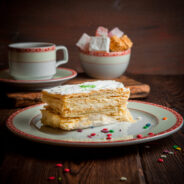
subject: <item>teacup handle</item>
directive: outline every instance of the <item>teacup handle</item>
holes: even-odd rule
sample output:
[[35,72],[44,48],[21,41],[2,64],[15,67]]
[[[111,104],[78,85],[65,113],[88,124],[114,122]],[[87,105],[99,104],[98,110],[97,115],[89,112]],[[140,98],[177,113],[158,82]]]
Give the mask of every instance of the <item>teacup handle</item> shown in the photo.
[[68,51],[66,47],[64,46],[56,46],[56,52],[59,50],[63,50],[64,58],[63,60],[56,61],[56,67],[57,67],[62,64],[64,64],[68,62]]

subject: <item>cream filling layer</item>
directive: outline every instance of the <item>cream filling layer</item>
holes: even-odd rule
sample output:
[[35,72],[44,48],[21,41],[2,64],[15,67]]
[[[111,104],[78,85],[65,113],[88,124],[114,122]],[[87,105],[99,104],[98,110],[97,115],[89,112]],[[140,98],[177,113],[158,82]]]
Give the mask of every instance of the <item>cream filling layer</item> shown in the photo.
[[99,126],[106,125],[119,122],[126,121],[132,121],[132,118],[128,110],[128,109],[120,116],[111,116],[100,113],[89,114],[87,117],[73,119],[73,118],[66,119],[66,120],[57,114],[51,112],[47,110],[43,110],[42,113],[42,123],[49,126],[62,129],[69,130],[81,128],[87,128],[91,126]]

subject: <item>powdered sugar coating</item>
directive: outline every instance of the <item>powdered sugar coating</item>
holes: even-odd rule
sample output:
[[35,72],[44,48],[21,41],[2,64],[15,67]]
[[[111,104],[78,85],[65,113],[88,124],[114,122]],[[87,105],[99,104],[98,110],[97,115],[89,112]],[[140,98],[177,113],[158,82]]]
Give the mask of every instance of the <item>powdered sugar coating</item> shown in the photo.
[[[42,90],[52,94],[57,94],[66,95],[71,94],[84,93],[88,93],[92,91],[104,90],[109,89],[114,90],[112,89],[123,88],[125,90],[129,90],[129,89],[124,87],[124,85],[120,82],[119,82],[112,80],[100,80],[96,81],[90,82],[79,83],[81,84],[67,85],[58,86],[48,89],[47,89]],[[86,86],[88,87],[85,87]]]

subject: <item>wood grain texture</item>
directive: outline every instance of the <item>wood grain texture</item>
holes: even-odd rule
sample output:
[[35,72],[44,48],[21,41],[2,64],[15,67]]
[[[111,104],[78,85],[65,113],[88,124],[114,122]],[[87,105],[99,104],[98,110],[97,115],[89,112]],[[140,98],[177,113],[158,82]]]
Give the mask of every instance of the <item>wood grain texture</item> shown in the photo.
[[95,0],[91,1],[81,0],[74,1],[70,0],[34,0],[30,1],[20,0],[2,0],[0,3],[0,38],[1,42],[0,47],[0,67],[8,67],[8,55],[7,44],[14,42],[25,42],[34,41],[53,42],[57,44],[61,44],[67,46],[69,53],[69,63],[64,66],[70,67],[80,72],[82,71],[78,55],[78,50],[75,45],[80,36],[85,32],[93,36],[98,25],[107,26],[110,29],[117,26],[125,32],[131,38],[134,43],[131,60],[128,70],[129,73],[134,73],[139,74],[143,73],[148,74],[184,74],[184,54],[183,50],[184,46],[184,13],[183,9],[184,5],[184,1],[180,0],[168,0],[167,2],[158,0],[149,0],[149,2],[145,0],[134,1],[124,0]]
[[[183,150],[184,146],[184,130],[183,128],[175,134],[163,139],[145,144],[124,147],[91,149],[87,148],[72,148],[52,146],[36,143],[22,139],[12,134],[5,126],[5,121],[10,114],[17,109],[3,108],[0,109],[0,141],[1,145],[0,158],[0,184],[30,184],[35,183],[39,184],[54,183],[59,183],[57,180],[53,181],[48,181],[47,178],[53,175],[57,177],[61,175],[63,184],[121,184],[120,177],[124,176],[129,179],[124,183],[131,184],[156,184],[183,184],[184,178],[183,172],[184,168],[184,151],[177,151],[172,148],[173,145],[179,145]],[[140,75],[128,75],[130,77],[150,85],[152,90],[150,94],[145,101],[161,104],[174,109],[183,115],[184,115],[184,89],[183,84],[184,76],[162,76]],[[176,155],[169,155],[164,161],[164,163],[158,163],[157,160],[165,149],[176,151]],[[56,168],[55,164],[61,162],[65,166],[62,168]],[[63,173],[63,168],[70,168],[72,173]],[[145,145],[150,145],[150,148],[146,148]]]
[[[39,92],[8,92],[6,94],[9,99],[12,100],[12,104],[16,105],[14,106],[17,107],[25,107],[31,105],[38,104],[36,103],[41,103],[41,93]],[[130,96],[130,99],[133,99],[144,98],[148,96],[150,91],[150,86],[137,81],[126,76],[122,76],[116,79],[115,80],[123,83],[128,89],[129,87],[131,92]],[[66,84],[76,84],[85,82],[89,81],[93,81],[98,80],[89,77],[84,73],[79,73],[77,77],[73,79],[68,81]]]

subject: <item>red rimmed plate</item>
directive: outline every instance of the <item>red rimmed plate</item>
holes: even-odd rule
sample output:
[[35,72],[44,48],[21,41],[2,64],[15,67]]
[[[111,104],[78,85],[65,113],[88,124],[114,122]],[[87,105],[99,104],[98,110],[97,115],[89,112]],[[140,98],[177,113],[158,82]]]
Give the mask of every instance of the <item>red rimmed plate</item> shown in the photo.
[[54,86],[59,85],[77,76],[77,72],[75,70],[61,67],[60,67],[56,69],[56,73],[53,77],[52,79],[46,80],[16,80],[11,77],[8,69],[1,70],[0,73],[0,82],[2,82],[6,84],[16,88],[20,88],[22,90],[40,90],[44,88],[49,88]]
[[[122,146],[142,143],[151,141],[163,138],[172,134],[179,130],[183,124],[183,120],[182,116],[175,111],[169,108],[163,106],[150,103],[146,102],[136,101],[129,101],[128,107],[130,110],[136,122],[132,123],[125,122],[112,124],[106,126],[84,129],[82,132],[78,131],[64,131],[44,126],[42,124],[40,121],[41,116],[40,111],[44,104],[37,105],[28,107],[20,110],[12,114],[8,119],[6,124],[9,129],[15,134],[24,138],[34,141],[42,143],[51,144],[62,146],[90,147],[101,147]],[[107,134],[100,131],[104,128],[106,128],[113,131],[111,140],[107,140]],[[89,137],[90,133],[94,133],[97,135]],[[137,138],[138,133],[142,135],[142,138]],[[163,117],[167,117],[167,119],[163,121]],[[149,135],[150,132],[153,135]]]

